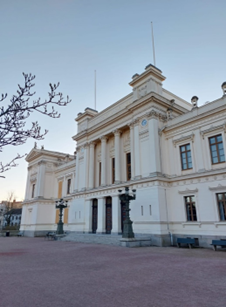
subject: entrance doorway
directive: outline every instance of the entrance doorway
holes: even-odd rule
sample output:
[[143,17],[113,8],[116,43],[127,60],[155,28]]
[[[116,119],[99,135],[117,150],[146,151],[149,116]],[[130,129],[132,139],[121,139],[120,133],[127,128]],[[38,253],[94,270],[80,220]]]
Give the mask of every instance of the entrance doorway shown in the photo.
[[92,233],[96,233],[97,228],[98,214],[98,203],[97,199],[93,199],[92,208]]
[[121,201],[121,229],[123,234],[123,223],[126,218],[126,206],[125,202]]
[[112,199],[111,197],[107,197],[106,200],[106,234],[111,234],[112,226]]

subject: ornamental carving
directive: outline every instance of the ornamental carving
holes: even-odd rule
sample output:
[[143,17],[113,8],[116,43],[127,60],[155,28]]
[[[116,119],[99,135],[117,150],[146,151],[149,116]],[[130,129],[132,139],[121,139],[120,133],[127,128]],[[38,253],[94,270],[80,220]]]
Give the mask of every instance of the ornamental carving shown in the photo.
[[207,134],[210,132],[217,130],[223,130],[226,134],[226,123],[222,124],[224,125],[213,126],[213,125],[208,129],[200,131],[200,133],[203,139],[204,139],[206,133]]
[[187,140],[191,140],[193,143],[194,141],[195,134],[193,133],[187,136],[183,136],[177,139],[173,140],[172,140],[175,148],[176,146],[176,144],[182,142],[186,140],[187,142]]

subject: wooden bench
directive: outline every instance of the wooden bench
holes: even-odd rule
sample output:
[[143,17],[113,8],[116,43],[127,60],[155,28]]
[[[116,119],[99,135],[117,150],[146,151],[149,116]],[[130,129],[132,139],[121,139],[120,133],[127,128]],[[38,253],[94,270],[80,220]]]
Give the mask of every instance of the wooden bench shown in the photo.
[[177,247],[181,248],[180,247],[180,245],[183,244],[187,244],[190,249],[192,248],[192,246],[196,244],[196,240],[193,238],[177,238]]
[[56,233],[54,232],[47,232],[46,237],[45,235],[45,239],[49,239],[48,240],[50,239],[55,240],[56,238]]
[[213,250],[216,251],[217,250],[217,246],[221,246],[222,248],[225,247],[226,249],[226,240],[224,239],[220,239],[222,240],[212,240],[212,244],[211,245],[213,246]]

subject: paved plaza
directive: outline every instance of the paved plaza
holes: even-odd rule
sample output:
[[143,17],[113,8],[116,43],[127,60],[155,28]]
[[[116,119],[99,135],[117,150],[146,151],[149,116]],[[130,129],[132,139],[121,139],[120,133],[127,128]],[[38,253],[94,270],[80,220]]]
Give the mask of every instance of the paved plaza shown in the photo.
[[42,238],[34,238],[0,237],[0,306],[9,307],[69,307],[73,306],[78,307],[128,307],[202,307],[223,307],[226,303],[226,251],[214,251],[205,249],[169,248],[151,247],[130,249],[115,246],[55,241],[47,241]]

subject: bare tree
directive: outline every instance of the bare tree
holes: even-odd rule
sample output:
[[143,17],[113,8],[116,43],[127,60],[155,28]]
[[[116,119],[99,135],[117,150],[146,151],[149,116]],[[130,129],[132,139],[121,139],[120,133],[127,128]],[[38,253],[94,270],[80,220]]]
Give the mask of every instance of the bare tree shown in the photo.
[[[39,98],[32,101],[29,100],[35,95],[35,92],[31,92],[34,82],[35,76],[31,74],[27,74],[23,73],[24,79],[24,86],[18,85],[17,93],[12,96],[10,103],[6,106],[0,106],[0,152],[2,152],[4,147],[8,145],[18,146],[24,144],[28,138],[33,138],[37,140],[42,140],[48,131],[41,132],[41,128],[37,121],[32,123],[31,128],[25,129],[26,121],[33,111],[35,111],[52,118],[59,118],[60,114],[55,110],[54,105],[65,106],[71,101],[68,96],[64,98],[62,92],[56,92],[59,86],[59,83],[55,84],[49,84],[50,88],[47,99],[43,101]],[[18,155],[11,161],[4,165],[0,161],[0,173],[3,173],[13,167],[17,166],[16,161],[24,156]],[[0,104],[4,103],[7,97],[7,94],[3,94],[0,98]],[[50,106],[50,109],[47,107]]]

